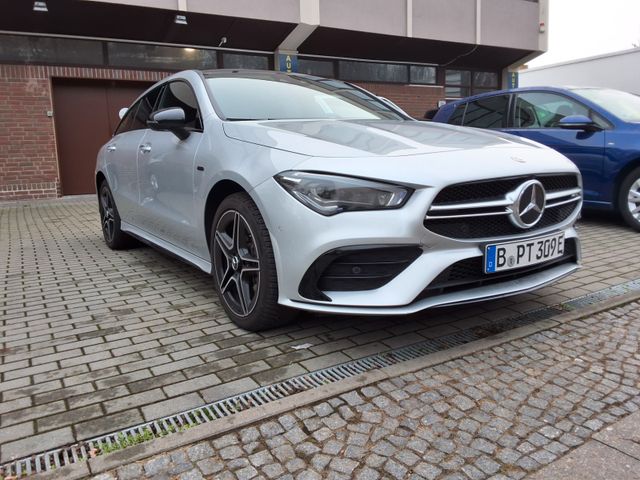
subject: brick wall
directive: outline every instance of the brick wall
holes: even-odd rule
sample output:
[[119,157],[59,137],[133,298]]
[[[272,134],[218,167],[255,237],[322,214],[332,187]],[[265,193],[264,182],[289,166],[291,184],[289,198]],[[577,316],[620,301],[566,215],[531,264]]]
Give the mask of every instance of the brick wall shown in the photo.
[[412,116],[418,119],[422,119],[427,110],[437,108],[437,102],[444,99],[444,90],[442,86],[433,86],[411,85],[359,82],[358,85],[380,96],[387,98],[395,103]]
[[47,116],[47,112],[52,110],[51,78],[73,78],[121,80],[156,81],[167,75],[168,72],[48,66],[0,65],[0,200],[12,200],[57,197],[60,193],[60,185],[53,118]]

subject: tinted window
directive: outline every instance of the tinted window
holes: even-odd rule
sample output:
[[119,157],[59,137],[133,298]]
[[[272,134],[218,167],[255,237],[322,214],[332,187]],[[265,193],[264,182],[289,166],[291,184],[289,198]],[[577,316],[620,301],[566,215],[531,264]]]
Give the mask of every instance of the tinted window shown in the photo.
[[223,64],[224,68],[235,68],[258,69],[265,70],[269,69],[269,60],[267,56],[252,55],[228,53],[223,53]]
[[134,105],[130,107],[118,126],[115,133],[116,135],[131,130],[146,129],[147,127],[146,123],[160,92],[161,88],[157,87],[148,93],[134,104]]
[[501,95],[480,99],[468,103],[464,117],[464,125],[467,126],[481,128],[501,128],[506,126],[506,116],[509,98],[507,95]]
[[463,103],[456,106],[451,116],[448,121],[449,124],[456,125],[462,125],[462,122],[465,110],[466,105],[467,104]]
[[334,62],[332,61],[311,59],[299,58],[298,61],[298,72],[301,73],[331,78],[335,77],[334,66]]
[[109,65],[138,68],[142,66],[159,68],[165,70],[169,69],[176,70],[195,68],[203,69],[208,68],[217,68],[216,51],[199,49],[125,43],[107,42]]
[[574,115],[579,115],[590,116],[589,109],[583,105],[569,98],[559,94],[543,92],[520,93],[516,100],[515,108],[514,127],[519,128],[557,128],[560,120],[567,116]]
[[429,66],[424,66],[410,65],[410,83],[425,84],[436,84],[436,68]]
[[408,66],[401,64],[393,64],[366,62],[344,61],[339,61],[339,75],[341,79],[353,81],[373,81],[401,83],[408,83]]
[[187,128],[198,130],[202,130],[202,125],[200,115],[196,98],[194,93],[190,86],[185,82],[181,81],[176,81],[168,84],[164,89],[160,100],[155,110],[159,110],[178,107],[183,109],[185,113],[185,117],[187,124]]

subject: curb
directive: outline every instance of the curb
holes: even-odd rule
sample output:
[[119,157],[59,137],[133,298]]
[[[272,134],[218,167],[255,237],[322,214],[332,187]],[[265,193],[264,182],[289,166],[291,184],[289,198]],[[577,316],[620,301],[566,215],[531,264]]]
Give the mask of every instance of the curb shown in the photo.
[[335,383],[319,387],[237,413],[231,416],[209,422],[195,427],[120,450],[116,452],[92,458],[85,462],[70,465],[51,472],[36,474],[30,478],[36,480],[79,479],[104,472],[126,464],[227,433],[287,412],[303,406],[316,403],[368,385],[426,368],[506,343],[586,317],[640,300],[640,292],[634,291],[585,307],[559,314],[552,319],[546,319],[465,344],[457,346],[416,359],[364,373]]

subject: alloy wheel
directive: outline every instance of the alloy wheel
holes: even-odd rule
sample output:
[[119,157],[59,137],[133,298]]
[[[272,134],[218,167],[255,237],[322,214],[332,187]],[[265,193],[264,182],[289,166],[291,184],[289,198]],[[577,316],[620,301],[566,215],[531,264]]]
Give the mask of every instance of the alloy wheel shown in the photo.
[[108,188],[102,188],[100,198],[102,222],[102,227],[105,237],[108,242],[112,242],[114,237],[115,229],[115,215],[114,202],[111,194]]
[[628,193],[628,209],[632,216],[635,220],[640,221],[640,178],[638,178],[631,186]]
[[228,210],[220,218],[215,228],[214,255],[214,268],[220,292],[228,306],[236,315],[245,317],[250,314],[256,306],[260,284],[260,261],[254,233],[245,218],[237,210]]

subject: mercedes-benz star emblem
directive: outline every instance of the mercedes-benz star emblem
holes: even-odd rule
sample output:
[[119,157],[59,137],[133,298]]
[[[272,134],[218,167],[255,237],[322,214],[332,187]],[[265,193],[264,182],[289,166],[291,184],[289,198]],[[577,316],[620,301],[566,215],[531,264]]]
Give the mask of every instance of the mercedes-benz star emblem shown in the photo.
[[542,217],[546,203],[546,194],[543,185],[537,180],[530,180],[523,183],[508,196],[514,200],[511,209],[510,220],[516,226],[523,229],[529,228],[537,224]]

